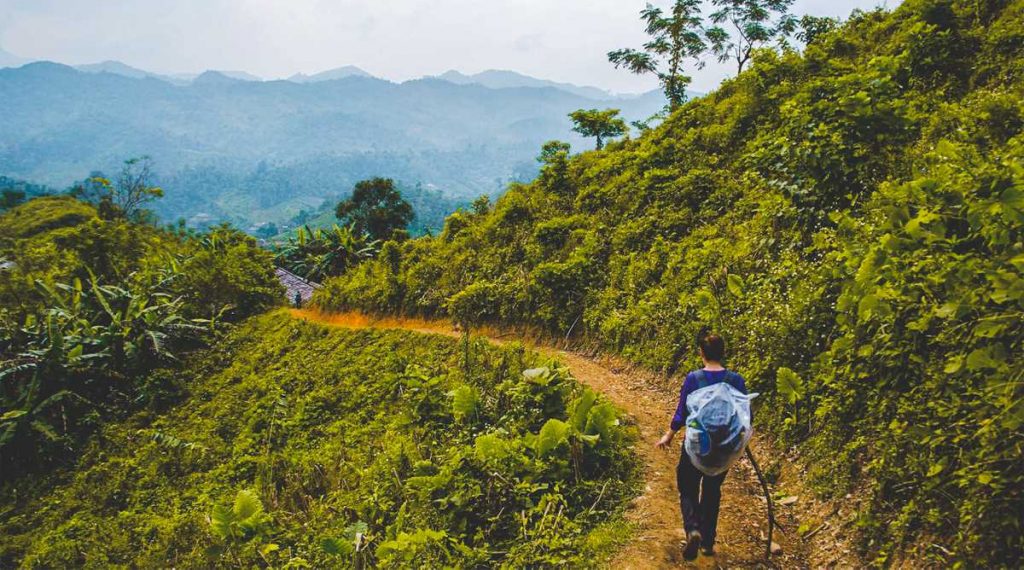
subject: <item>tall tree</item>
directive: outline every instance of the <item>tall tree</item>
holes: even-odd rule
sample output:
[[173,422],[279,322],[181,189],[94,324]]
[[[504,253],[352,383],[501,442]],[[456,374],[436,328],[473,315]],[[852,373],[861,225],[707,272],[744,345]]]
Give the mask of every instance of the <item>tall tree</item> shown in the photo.
[[374,240],[401,239],[407,236],[406,229],[415,216],[412,206],[403,199],[393,180],[378,177],[356,183],[351,198],[339,202],[336,208],[336,215],[345,225],[351,225],[356,235],[365,235]]
[[[685,89],[693,79],[682,71],[684,60],[688,58],[698,59],[707,48],[703,35],[702,22],[700,15],[700,0],[674,0],[670,15],[665,15],[662,9],[649,4],[641,12],[641,18],[646,24],[645,31],[652,39],[644,45],[642,50],[626,48],[612,51],[607,54],[609,59],[617,68],[623,67],[636,74],[652,74],[658,77],[669,103],[669,110],[673,111],[683,104],[686,98]],[[698,61],[697,66],[701,67],[702,63]]]
[[[754,50],[776,40],[781,41],[794,32],[798,24],[798,20],[787,12],[794,0],[712,0],[712,4],[718,9],[709,16],[715,25],[706,31],[706,36],[709,44],[720,62],[735,61],[737,65],[737,73],[741,72],[750,59]],[[722,28],[722,24],[728,24],[733,28],[735,35]]]
[[101,216],[108,219],[123,218],[140,221],[153,214],[143,207],[148,203],[163,196],[163,190],[155,185],[152,161],[147,155],[125,161],[116,183],[104,177],[102,173],[94,172],[88,179],[74,187],[71,191],[72,195],[95,204]]
[[618,117],[620,111],[616,109],[599,110],[595,109],[580,109],[568,114],[574,124],[573,130],[583,136],[596,138],[596,149],[601,150],[603,147],[605,138],[621,136],[627,132],[627,126],[623,119]]

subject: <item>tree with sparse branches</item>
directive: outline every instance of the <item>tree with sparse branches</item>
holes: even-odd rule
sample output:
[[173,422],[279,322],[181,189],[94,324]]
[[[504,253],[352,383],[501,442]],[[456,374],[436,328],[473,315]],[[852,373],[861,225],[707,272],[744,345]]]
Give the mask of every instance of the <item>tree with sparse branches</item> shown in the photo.
[[683,63],[688,58],[697,59],[698,68],[704,65],[698,59],[707,48],[703,33],[702,20],[700,14],[700,0],[675,0],[668,16],[662,9],[649,4],[641,12],[641,18],[646,24],[645,31],[652,39],[639,50],[627,48],[612,51],[607,54],[609,59],[617,68],[623,67],[636,74],[652,74],[657,77],[669,102],[669,110],[674,111],[686,101],[686,88],[693,79],[683,72]]
[[[773,41],[783,41],[798,28],[798,20],[787,12],[794,0],[711,0],[717,10],[710,15],[710,19],[715,25],[706,31],[707,42],[720,62],[735,61],[737,65],[737,73],[741,73],[752,56],[755,49],[762,47]],[[722,24],[727,24],[732,27],[734,34],[727,31]]]
[[163,196],[163,190],[154,184],[154,175],[151,157],[146,156],[125,160],[117,180],[113,182],[99,173],[95,173],[89,178],[72,189],[71,194],[83,200],[96,204],[101,216],[108,219],[123,218],[134,220],[142,220],[151,214],[143,207],[148,203]]
[[596,137],[596,150],[602,149],[606,138],[621,136],[627,132],[628,128],[624,120],[618,117],[620,111],[616,109],[599,110],[595,109],[580,109],[568,114],[574,124],[573,131],[587,137]]

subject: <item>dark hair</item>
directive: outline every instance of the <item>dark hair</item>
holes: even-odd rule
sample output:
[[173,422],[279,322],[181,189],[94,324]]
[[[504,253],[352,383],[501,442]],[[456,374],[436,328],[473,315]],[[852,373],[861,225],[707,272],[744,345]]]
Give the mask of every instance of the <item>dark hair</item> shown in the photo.
[[713,333],[709,333],[702,336],[699,341],[699,346],[705,359],[716,362],[721,362],[725,355],[725,343],[720,335]]

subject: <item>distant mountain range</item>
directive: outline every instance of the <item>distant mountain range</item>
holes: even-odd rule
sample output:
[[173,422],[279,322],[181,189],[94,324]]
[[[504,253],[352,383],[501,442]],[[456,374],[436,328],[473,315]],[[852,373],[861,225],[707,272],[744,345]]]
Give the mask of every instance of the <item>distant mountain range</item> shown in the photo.
[[310,83],[340,79],[351,77],[373,77],[371,74],[355,66],[349,65],[310,75],[298,73],[288,78],[289,81],[301,83]]
[[288,221],[301,210],[318,207],[324,199],[346,194],[357,180],[376,175],[395,177],[410,187],[421,184],[457,199],[500,193],[509,180],[526,180],[536,175],[536,156],[542,143],[555,138],[570,141],[575,149],[591,148],[593,142],[573,135],[567,113],[579,108],[617,107],[629,121],[648,118],[666,103],[659,91],[632,97],[616,97],[600,90],[545,81],[510,72],[486,72],[470,76],[449,72],[441,77],[395,83],[379,79],[353,66],[287,80],[259,81],[246,74],[208,71],[194,77],[163,76],[114,62],[75,67],[38,61],[18,68],[0,69],[0,174],[61,188],[98,170],[114,174],[122,160],[142,155],[152,156],[166,194],[158,212],[166,219],[231,220],[241,225]]
[[610,92],[594,87],[580,86],[534,78],[516,72],[504,70],[488,70],[468,76],[456,70],[450,70],[436,77],[459,85],[476,84],[494,89],[528,87],[541,88],[553,88],[569,92],[582,97],[599,100],[615,98]]
[[[459,85],[480,85],[493,89],[518,88],[553,88],[594,100],[611,100],[628,97],[628,95],[616,95],[604,89],[536,78],[513,71],[491,69],[473,74],[465,74],[456,70],[451,70],[436,76],[427,76],[423,79],[435,78]],[[263,78],[244,71],[212,70],[202,73],[159,74],[134,67],[119,61],[109,60],[97,63],[73,65],[75,69],[89,73],[108,73],[133,78],[154,78],[178,85],[185,85],[212,71],[229,78],[244,81],[264,81]],[[309,75],[297,72],[286,80],[298,83],[311,83],[355,77],[377,78],[368,72],[356,66],[348,65]],[[0,68],[21,66],[31,61],[0,49]],[[690,96],[699,96],[694,91]]]

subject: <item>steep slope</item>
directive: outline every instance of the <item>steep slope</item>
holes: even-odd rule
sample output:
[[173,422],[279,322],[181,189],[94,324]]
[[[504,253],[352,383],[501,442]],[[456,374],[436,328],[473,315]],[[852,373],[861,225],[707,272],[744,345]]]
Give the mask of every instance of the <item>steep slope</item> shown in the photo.
[[521,566],[539,563],[588,566],[607,555],[626,532],[620,511],[636,490],[630,430],[617,424],[618,411],[579,386],[564,369],[518,347],[497,348],[478,341],[466,346],[450,338],[397,331],[345,331],[298,321],[280,312],[253,318],[178,375],[162,379],[182,388],[185,398],[165,411],[151,410],[105,428],[71,470],[6,486],[0,495],[0,565],[33,568],[78,567],[302,567]]
[[[522,343],[545,357],[564,363],[578,381],[606,397],[628,415],[628,421],[637,425],[642,442],[633,448],[644,462],[643,493],[630,504],[625,517],[637,527],[632,537],[615,555],[609,564],[610,568],[633,570],[684,567],[681,548],[683,537],[675,479],[679,449],[660,450],[651,445],[663,432],[677,402],[675,391],[661,378],[612,359],[594,357],[563,349],[558,342],[540,342],[528,335],[525,339],[514,330],[485,329],[474,333],[497,345]],[[697,563],[698,567],[754,567],[765,563],[766,504],[752,467],[742,460],[731,473],[724,486],[722,514],[719,525],[721,539],[714,557],[702,557]],[[459,338],[463,334],[447,321],[403,318],[376,318],[354,313],[328,314],[307,310],[291,310],[294,317],[335,327],[355,329],[405,330],[423,334],[438,334]],[[834,542],[822,546],[830,550],[827,557],[810,559],[806,541],[792,533],[787,536],[774,535],[781,549],[771,561],[787,568],[803,568],[830,565],[852,566],[860,563],[837,550]],[[796,529],[798,525],[792,512],[784,510],[777,514],[780,523]],[[761,448],[756,438],[752,445]],[[778,483],[785,485],[792,482],[785,480]]]
[[824,496],[853,502],[860,553],[876,563],[1006,565],[1023,555],[1018,513],[1024,505],[1024,470],[1019,461],[1024,426],[1022,228],[1024,224],[1024,102],[1024,2],[978,4],[966,1],[912,0],[893,10],[859,14],[837,31],[813,39],[802,54],[761,52],[751,69],[675,113],[664,125],[640,138],[576,157],[550,152],[536,182],[513,186],[492,208],[453,215],[440,236],[388,248],[378,261],[325,284],[318,301],[325,309],[450,316],[460,321],[523,324],[623,355],[636,363],[670,374],[695,362],[691,339],[705,325],[720,329],[732,344],[730,361],[762,395],[757,423],[785,446],[798,446],[808,467],[808,484]]

